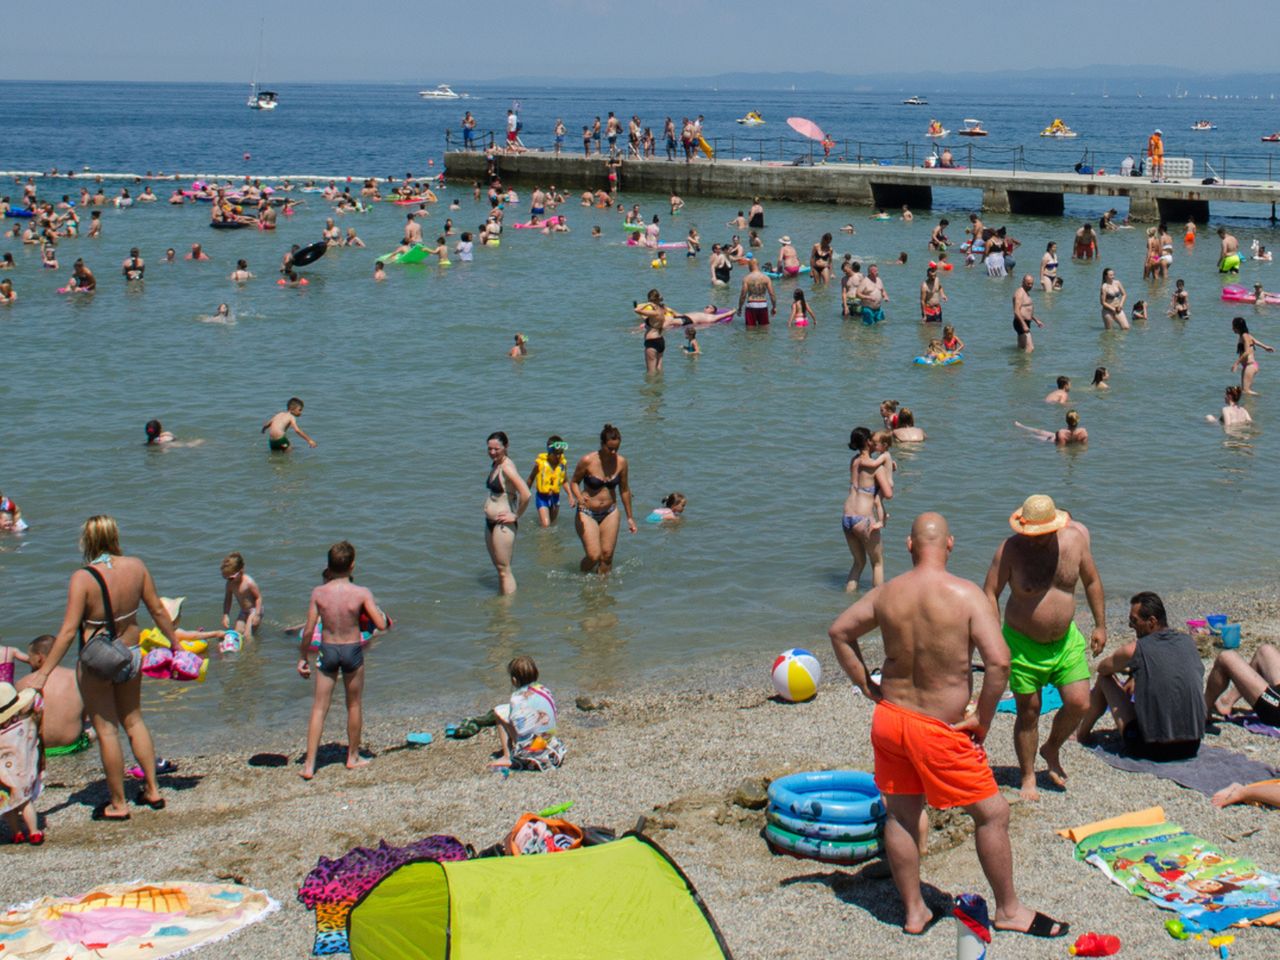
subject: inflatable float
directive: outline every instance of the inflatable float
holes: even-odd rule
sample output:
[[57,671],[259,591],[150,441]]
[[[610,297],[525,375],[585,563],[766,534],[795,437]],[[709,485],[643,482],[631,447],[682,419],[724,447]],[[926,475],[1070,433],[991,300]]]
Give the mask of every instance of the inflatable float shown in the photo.
[[392,201],[395,205],[399,205],[403,206],[408,205],[416,205],[430,202],[428,198],[424,197],[412,197],[410,198],[403,198]]
[[928,356],[917,356],[913,361],[915,365],[930,366],[946,366],[957,365],[963,363],[964,357],[964,353],[952,353],[941,359]]
[[655,246],[649,246],[641,243],[634,235],[627,240],[626,246],[637,247],[649,250],[660,249],[687,249],[687,242],[663,242],[659,243]]
[[5,217],[9,219],[28,219],[34,217],[34,211],[26,209],[11,209],[5,212]]
[[835,770],[793,774],[775,781],[769,786],[764,839],[774,852],[799,858],[846,864],[859,862],[879,855],[882,850],[884,811],[883,801],[871,775],[863,772]]
[[757,111],[749,111],[745,116],[736,120],[738,124],[746,126],[758,126],[767,123]]
[[[1256,303],[1256,299],[1252,290],[1241,285],[1235,284],[1230,284],[1223,287],[1221,294],[1221,300],[1230,302]],[[1280,305],[1280,293],[1264,291],[1263,301],[1265,304]]]
[[377,258],[378,262],[384,263],[414,264],[424,262],[430,255],[429,250],[420,244],[414,244],[405,252],[397,254],[393,251]]
[[774,279],[791,278],[803,275],[810,273],[810,265],[801,265],[798,272],[794,274],[785,274],[780,271],[762,271],[767,276]]
[[209,223],[211,228],[224,230],[241,229],[251,226],[252,224],[248,222],[237,220],[214,220]]
[[292,259],[292,266],[297,267],[309,265],[324,256],[329,246],[326,241],[322,240],[303,247],[294,253]]
[[561,219],[559,216],[553,216],[537,223],[531,222],[520,223],[516,223],[509,225],[516,229],[540,229],[544,227],[554,226],[559,224]]
[[624,231],[635,233],[643,233],[647,227],[641,223],[624,223],[622,227]]

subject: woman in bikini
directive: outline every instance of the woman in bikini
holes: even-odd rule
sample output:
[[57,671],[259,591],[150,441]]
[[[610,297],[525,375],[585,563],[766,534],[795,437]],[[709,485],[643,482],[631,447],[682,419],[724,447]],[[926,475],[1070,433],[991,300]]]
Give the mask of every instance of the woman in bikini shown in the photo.
[[833,239],[831,233],[825,233],[817,244],[812,247],[810,258],[811,278],[815,287],[829,283],[831,276],[831,265],[834,254],[831,244]]
[[93,820],[129,820],[130,810],[124,787],[124,757],[118,740],[118,727],[123,726],[135,758],[144,773],[144,784],[132,802],[160,811],[166,805],[157,785],[153,742],[141,714],[141,660],[137,614],[144,604],[157,627],[177,650],[178,641],[170,615],[162,603],[148,570],[140,559],[121,555],[117,522],[108,515],[91,516],[82,527],[80,545],[86,566],[71,575],[64,619],[44,664],[32,674],[30,686],[40,691],[77,636],[84,640],[99,632],[108,633],[133,652],[133,658],[114,678],[104,679],[80,664],[77,672],[80,692],[96,733],[110,800],[94,808]]
[[1040,268],[1040,283],[1043,291],[1051,291],[1055,289],[1055,283],[1058,278],[1058,270],[1059,264],[1057,254],[1057,246],[1056,242],[1051,241],[1047,244],[1046,251],[1042,257]]
[[571,481],[577,505],[575,527],[582,543],[585,555],[579,567],[585,573],[595,572],[604,575],[610,573],[618,534],[619,520],[617,507],[620,500],[626,513],[628,530],[634,534],[637,529],[632,510],[632,499],[629,487],[627,459],[618,453],[621,442],[620,430],[607,422],[600,433],[600,448],[582,457],[577,464]]
[[1124,330],[1128,330],[1130,325],[1124,311],[1124,307],[1127,294],[1123,285],[1115,278],[1114,271],[1110,268],[1106,268],[1103,273],[1100,291],[1100,301],[1102,317],[1105,329],[1110,330],[1113,326],[1118,326]]
[[[486,546],[499,578],[499,590],[502,595],[510,595],[516,591],[516,582],[511,567],[519,518],[528,506],[531,499],[530,491],[519,471],[507,455],[508,437],[503,431],[496,431],[487,437],[487,452],[491,459],[491,466],[485,483],[487,494],[483,509],[486,528]],[[517,498],[512,510],[512,494]]]
[[842,529],[853,560],[846,582],[846,592],[854,592],[858,589],[860,575],[869,557],[872,567],[872,586],[879,586],[884,580],[884,569],[881,536],[882,522],[876,518],[876,498],[891,499],[893,495],[892,475],[887,465],[870,468],[861,463],[871,451],[871,433],[863,427],[853,429],[848,444],[854,455],[850,463],[850,488],[843,507]]
[[1232,367],[1232,372],[1239,368],[1241,372],[1241,389],[1244,395],[1257,395],[1252,387],[1258,368],[1255,352],[1255,347],[1270,352],[1275,352],[1273,348],[1257,340],[1249,332],[1245,320],[1241,317],[1235,317],[1232,322],[1232,330],[1238,335],[1237,347],[1237,358]]
[[663,334],[668,318],[674,314],[666,307],[658,290],[650,289],[645,302],[633,308],[644,322],[644,339],[643,343],[646,374],[650,375],[661,371],[666,344]]

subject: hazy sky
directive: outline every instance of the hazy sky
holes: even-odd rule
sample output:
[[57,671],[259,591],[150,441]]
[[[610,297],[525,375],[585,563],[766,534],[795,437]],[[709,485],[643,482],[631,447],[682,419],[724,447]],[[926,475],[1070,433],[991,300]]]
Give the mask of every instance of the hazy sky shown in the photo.
[[[1275,70],[1274,43],[1249,41],[1249,36],[1274,35],[1280,15],[1268,0],[1252,4],[1253,27],[1236,16],[1220,16],[1202,0],[1163,0],[1155,5],[1113,0],[1020,0],[992,5],[943,0],[811,0],[796,4],[777,0],[510,0],[378,3],[222,0],[207,4],[153,0],[60,0],[40,3],[6,0],[0,11],[12,53],[0,62],[0,80],[249,81],[256,55],[260,20],[266,20],[267,41],[261,78],[273,84],[291,81],[406,81],[433,85],[514,76],[672,78],[736,71],[822,70],[839,73],[1058,68],[1097,63],[1120,66],[1185,62],[1200,71]],[[1159,76],[1176,81],[1176,72],[1161,70]]]

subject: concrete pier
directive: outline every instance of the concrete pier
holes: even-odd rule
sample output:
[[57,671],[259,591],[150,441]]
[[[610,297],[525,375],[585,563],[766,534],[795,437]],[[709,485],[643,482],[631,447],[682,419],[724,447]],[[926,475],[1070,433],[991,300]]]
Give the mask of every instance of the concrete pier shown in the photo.
[[[1280,183],[1273,181],[1234,181],[1204,186],[1197,178],[1154,183],[1143,178],[979,169],[947,169],[843,163],[798,166],[731,160],[685,162],[650,159],[624,162],[621,172],[622,190],[693,197],[722,197],[736,200],[745,207],[752,197],[775,201],[800,201],[896,208],[906,204],[915,209],[930,209],[935,188],[971,189],[981,192],[981,209],[989,213],[1062,215],[1066,193],[1127,200],[1130,219],[1141,222],[1209,221],[1211,203],[1241,202],[1273,205],[1280,197]],[[609,188],[604,158],[530,151],[518,154],[498,154],[498,172],[503,182],[576,190]],[[483,153],[450,152],[445,155],[446,174],[452,181],[486,180],[486,161]]]

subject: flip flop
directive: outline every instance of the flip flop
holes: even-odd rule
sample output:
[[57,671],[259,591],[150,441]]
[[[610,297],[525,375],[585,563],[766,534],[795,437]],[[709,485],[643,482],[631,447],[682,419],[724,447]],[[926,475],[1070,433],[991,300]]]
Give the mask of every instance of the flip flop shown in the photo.
[[[997,926],[993,929],[1002,932],[1007,932],[1048,939],[1056,939],[1066,936],[1070,927],[1069,923],[1058,921],[1037,910],[1029,927],[1025,930]],[[1059,928],[1057,933],[1052,932],[1054,925]]]
[[131,814],[126,813],[124,816],[107,816],[106,811],[110,805],[107,801],[94,808],[91,815],[91,819],[95,821],[116,822],[121,822],[131,820]]
[[164,810],[167,804],[166,799],[162,797],[156,800],[146,800],[144,791],[140,790],[135,796],[133,801],[135,805],[148,807],[153,810]]
[[429,732],[411,732],[406,735],[406,739],[408,743],[416,746],[424,746],[433,743],[433,735]]
[[448,735],[454,739],[466,739],[474,736],[478,734],[480,726],[474,719],[467,719],[462,721],[453,727],[453,731]]

